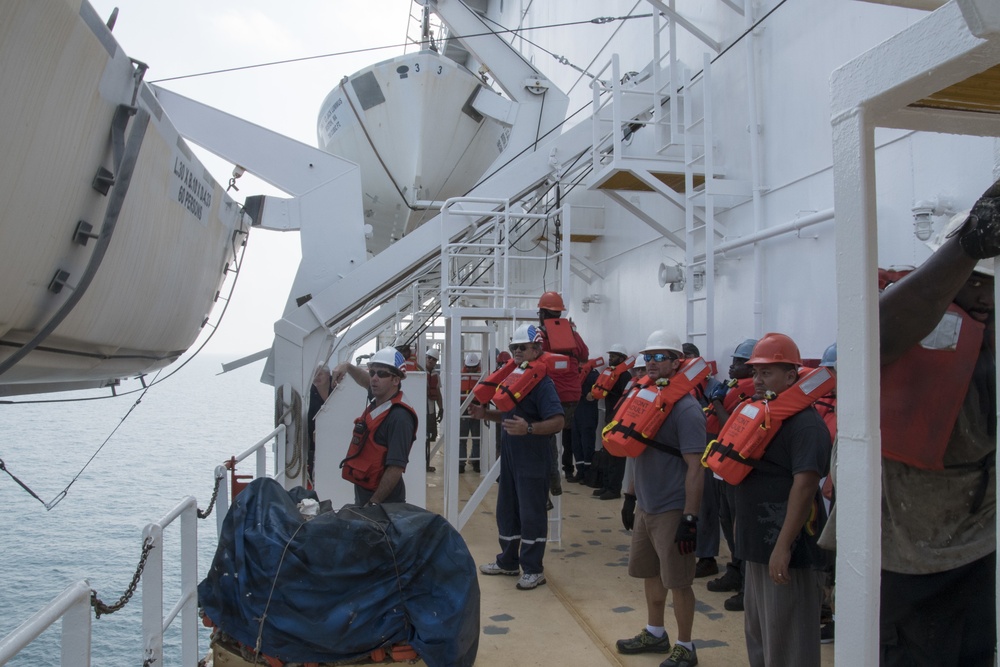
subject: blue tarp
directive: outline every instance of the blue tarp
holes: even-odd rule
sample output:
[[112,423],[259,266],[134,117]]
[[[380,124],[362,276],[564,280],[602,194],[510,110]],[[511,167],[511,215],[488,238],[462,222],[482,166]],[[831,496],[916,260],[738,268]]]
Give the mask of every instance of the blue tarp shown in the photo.
[[198,587],[199,605],[219,629],[252,649],[260,638],[261,653],[289,662],[336,662],[365,657],[372,649],[408,642],[430,667],[465,666],[475,663],[479,639],[480,594],[475,564],[461,536],[441,516],[408,504],[390,504],[368,508],[349,507],[304,521],[298,512],[296,500],[272,479],[256,479],[238,496],[225,519],[216,554],[208,574]]

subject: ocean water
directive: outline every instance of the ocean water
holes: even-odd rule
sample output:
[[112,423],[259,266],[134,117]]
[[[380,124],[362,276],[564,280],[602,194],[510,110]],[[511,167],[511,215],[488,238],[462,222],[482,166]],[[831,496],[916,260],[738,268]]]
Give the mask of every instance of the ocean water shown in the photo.
[[[75,581],[85,578],[105,603],[114,604],[130,583],[141,552],[143,528],[163,517],[187,495],[194,496],[203,510],[211,499],[214,466],[250,447],[273,428],[273,389],[259,382],[263,361],[220,376],[222,357],[201,355],[164,382],[151,388],[136,408],[69,490],[67,496],[50,511],[20,488],[7,474],[0,472],[0,574],[0,638],[6,635]],[[9,471],[49,502],[72,480],[139,397],[137,393],[108,400],[22,405],[0,404],[0,456]],[[92,664],[114,667],[143,664],[140,591],[123,610],[92,620]],[[59,663],[60,623],[56,624],[7,665],[50,665]],[[177,599],[174,589],[179,585],[179,562],[167,562],[179,543],[178,521],[165,531],[164,613]],[[215,550],[216,513],[199,522],[199,582],[206,572]],[[178,643],[179,619],[165,638],[165,665],[181,665]],[[199,656],[208,653],[208,630],[200,629]],[[244,462],[239,471],[253,474],[253,458]],[[127,382],[120,391],[139,387],[138,382]],[[104,395],[81,391],[72,397]],[[67,398],[61,394],[43,398]]]

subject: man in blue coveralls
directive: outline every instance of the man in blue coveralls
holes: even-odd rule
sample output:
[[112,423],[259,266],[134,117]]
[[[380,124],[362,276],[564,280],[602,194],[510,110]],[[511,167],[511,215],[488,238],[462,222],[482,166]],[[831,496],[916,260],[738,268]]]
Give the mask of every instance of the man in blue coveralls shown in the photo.
[[[521,575],[516,586],[521,590],[529,590],[546,583],[542,563],[547,535],[547,516],[546,505],[548,498],[550,454],[550,440],[564,428],[564,413],[551,378],[545,376],[523,396],[513,410],[503,413],[474,404],[469,407],[470,417],[500,422],[503,428],[501,438],[501,467],[496,512],[501,552],[493,562],[479,566],[485,575]],[[515,331],[510,344],[511,355],[518,364],[535,361],[541,354],[541,343],[536,342],[536,326],[525,323]]]

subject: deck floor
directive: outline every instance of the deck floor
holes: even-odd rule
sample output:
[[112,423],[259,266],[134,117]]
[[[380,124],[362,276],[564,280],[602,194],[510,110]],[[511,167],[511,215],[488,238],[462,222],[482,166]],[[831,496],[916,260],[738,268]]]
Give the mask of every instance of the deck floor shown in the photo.
[[[656,666],[666,657],[654,654],[624,656],[615,651],[615,640],[635,635],[645,624],[645,607],[641,581],[627,576],[629,535],[620,524],[620,500],[602,501],[592,497],[590,487],[564,482],[562,501],[562,543],[549,543],[545,557],[546,585],[530,591],[516,590],[514,577],[480,575],[481,601],[481,632],[477,666],[498,665]],[[742,612],[725,612],[722,602],[732,594],[710,592],[705,587],[711,577],[695,580],[696,610],[693,635],[701,666],[746,665]],[[499,550],[494,513],[496,496],[495,485],[461,532],[477,564],[493,560]],[[438,512],[443,507],[441,478],[442,462],[439,455],[434,462],[438,472],[428,474],[428,506]],[[469,471],[459,477],[463,505],[482,478]],[[833,666],[833,644],[822,646],[822,665]],[[666,627],[672,639],[677,635],[671,608],[667,609]],[[728,556],[723,540],[720,568]]]

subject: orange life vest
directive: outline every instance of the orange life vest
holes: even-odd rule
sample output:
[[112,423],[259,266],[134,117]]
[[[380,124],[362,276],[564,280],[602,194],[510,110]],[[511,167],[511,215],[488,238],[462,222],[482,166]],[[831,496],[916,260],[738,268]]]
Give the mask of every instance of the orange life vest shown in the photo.
[[384,472],[388,448],[374,441],[375,432],[394,406],[398,405],[407,409],[414,419],[414,441],[419,420],[413,408],[404,401],[403,393],[399,390],[390,400],[375,408],[367,407],[361,417],[356,419],[352,438],[346,457],[340,464],[343,478],[367,490],[374,491],[378,486]]
[[730,484],[737,485],[742,481],[763,455],[769,443],[777,433],[783,421],[807,408],[835,387],[837,381],[829,368],[822,367],[813,369],[799,369],[799,378],[796,383],[775,397],[744,402],[722,428],[717,439],[711,441],[706,448],[701,463]]
[[580,366],[579,377],[580,382],[582,383],[591,370],[597,369],[603,371],[606,364],[603,357],[599,357],[597,358],[588,360],[588,361]]
[[521,400],[525,396],[547,375],[547,365],[537,360],[533,362],[524,362],[518,366],[499,384],[493,397],[495,407],[502,412],[508,412],[514,409]]
[[543,321],[544,338],[543,345],[545,350],[561,353],[574,355],[578,354],[578,345],[574,334],[575,328],[570,320],[563,318],[552,318]]
[[571,356],[549,352],[542,352],[537,361],[543,363],[546,367],[546,373],[553,381],[558,396],[561,403],[574,403],[580,400],[582,393],[582,388],[579,376],[579,365],[576,359]]
[[820,398],[815,404],[817,411],[823,419],[831,435],[831,440],[835,440],[837,432],[837,420],[836,405],[837,401],[836,394],[832,393]]
[[[882,456],[924,470],[942,470],[945,451],[969,387],[983,340],[984,325],[968,316],[961,308],[952,303],[935,329],[928,337],[905,352],[902,357],[881,368],[881,430]],[[918,408],[919,400],[934,396],[934,409]]]
[[512,359],[479,382],[473,387],[472,392],[479,403],[485,406],[492,401],[497,389],[502,381],[512,372],[518,363]]
[[636,358],[634,355],[627,358],[621,363],[613,367],[604,368],[592,387],[591,394],[594,398],[600,400],[606,398],[608,394],[614,387],[623,373],[628,372],[634,365]]
[[695,385],[708,375],[710,368],[702,358],[696,357],[685,361],[674,376],[668,379],[651,380],[648,375],[638,380],[633,388],[620,404],[613,419],[603,428],[602,441],[605,449],[613,456],[638,457],[648,445],[681,457],[680,451],[657,443],[653,439],[676,402],[688,394]]
[[440,390],[440,375],[435,372],[433,373],[428,373],[427,380],[427,397],[428,401],[436,401],[442,398]]
[[[725,385],[730,388],[722,402],[726,413],[731,415],[738,404],[752,397],[754,393],[753,378],[743,378],[741,379],[729,379]],[[706,410],[706,432],[714,437],[718,434],[722,426],[713,403]]]
[[481,371],[477,370],[473,367],[463,366],[461,372],[461,378],[460,387],[461,399],[463,403],[479,382]]

